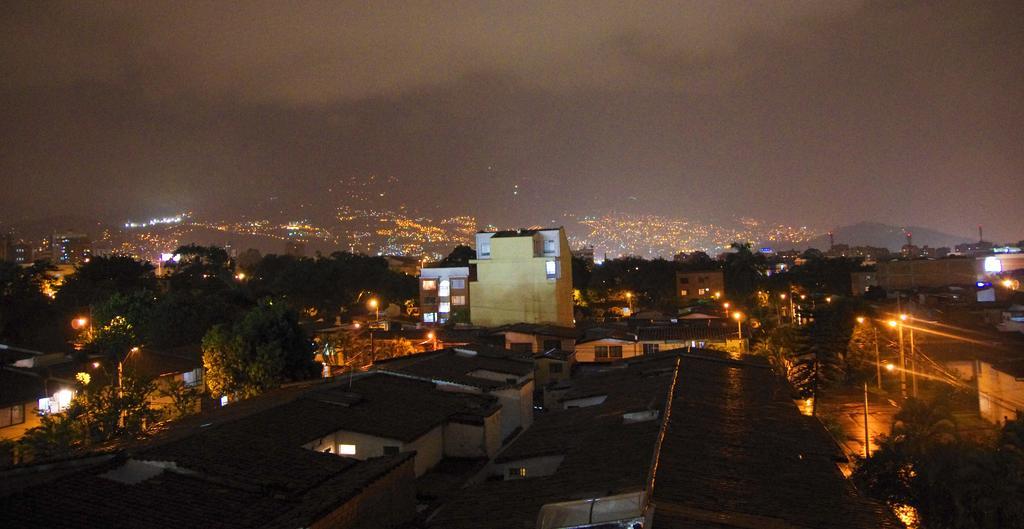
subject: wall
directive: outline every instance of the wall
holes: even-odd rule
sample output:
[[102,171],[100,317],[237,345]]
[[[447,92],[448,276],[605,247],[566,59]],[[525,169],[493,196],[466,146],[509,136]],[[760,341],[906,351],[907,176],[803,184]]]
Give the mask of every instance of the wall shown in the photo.
[[[573,326],[571,253],[564,235],[559,233],[560,255],[549,257],[534,257],[534,238],[529,236],[490,238],[491,253],[489,258],[470,261],[477,264],[477,280],[470,283],[471,322],[478,325],[493,326],[523,322],[532,323],[544,323],[568,326]],[[549,280],[546,276],[546,263],[549,259],[559,262],[560,274],[557,279]]]
[[414,482],[414,463],[410,459],[367,486],[356,496],[347,501],[343,505],[311,524],[311,529],[349,529],[392,528],[411,521],[416,515],[416,502]]
[[[684,302],[701,299],[709,299],[713,298],[716,292],[726,295],[723,271],[710,270],[712,271],[686,272],[677,272],[676,277],[676,293],[680,300]],[[706,289],[702,295],[700,289]]]
[[490,457],[487,451],[486,440],[486,420],[484,424],[478,425],[450,422],[444,426],[444,443],[443,452],[446,457],[467,458]]
[[[576,346],[576,363],[610,362],[642,355],[642,347],[639,343],[628,341],[613,339],[607,339],[583,343]],[[623,355],[622,358],[603,358],[599,359],[595,357],[595,346],[621,346]]]
[[876,279],[879,286],[887,290],[896,289],[906,289],[922,287],[939,287],[953,285],[972,285],[979,279],[981,272],[981,263],[975,258],[949,258],[947,259],[896,261],[880,262],[876,264]]
[[1017,379],[1011,375],[997,370],[989,362],[979,361],[978,379],[977,381],[979,393],[979,411],[982,418],[997,424],[1002,423],[1006,417],[1011,420],[1016,419],[1018,410],[1024,410],[1024,379]]
[[307,444],[305,448],[322,452],[330,447],[332,453],[337,454],[338,444],[351,444],[356,445],[356,454],[345,456],[360,460],[365,460],[369,458],[383,456],[385,446],[397,446],[401,452],[416,451],[415,462],[415,473],[418,477],[437,464],[442,458],[444,450],[444,443],[443,426],[439,425],[426,434],[408,444],[398,440],[379,437],[351,431],[339,431]]
[[532,346],[531,352],[537,353],[546,351],[544,350],[544,340],[558,340],[560,343],[559,347],[565,351],[573,351],[575,347],[575,340],[571,338],[561,338],[552,336],[539,335],[508,331],[504,333],[505,339],[505,348],[510,350],[513,343],[530,343]]
[[41,422],[38,412],[38,401],[31,401],[24,404],[24,422],[6,427],[0,429],[0,440],[7,439],[18,439],[28,430],[35,427],[40,426]]
[[531,379],[521,387],[513,387],[501,389],[490,392],[493,396],[497,397],[502,407],[501,422],[501,436],[503,440],[518,428],[527,428],[532,422],[532,394],[534,385]]

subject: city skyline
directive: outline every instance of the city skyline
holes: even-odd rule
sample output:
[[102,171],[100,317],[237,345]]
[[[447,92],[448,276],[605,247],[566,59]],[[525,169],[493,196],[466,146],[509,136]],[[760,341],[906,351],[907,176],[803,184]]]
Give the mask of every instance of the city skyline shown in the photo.
[[522,5],[474,4],[446,11],[403,5],[302,4],[286,12],[269,2],[240,13],[216,4],[181,10],[167,4],[125,7],[98,5],[17,5],[1,17],[0,58],[12,73],[1,85],[0,132],[6,139],[0,162],[5,224],[66,213],[114,222],[193,211],[220,218],[265,218],[270,210],[311,211],[309,217],[327,217],[346,203],[332,191],[338,182],[375,176],[396,181],[384,197],[396,211],[403,204],[432,219],[469,214],[482,225],[529,225],[564,214],[657,216],[719,223],[742,217],[823,229],[865,221],[921,226],[968,237],[980,223],[991,241],[1017,241],[1024,231],[1020,214],[1024,67],[1020,60],[1024,7],[1015,2],[886,5],[868,2],[717,2],[662,6],[595,4]]

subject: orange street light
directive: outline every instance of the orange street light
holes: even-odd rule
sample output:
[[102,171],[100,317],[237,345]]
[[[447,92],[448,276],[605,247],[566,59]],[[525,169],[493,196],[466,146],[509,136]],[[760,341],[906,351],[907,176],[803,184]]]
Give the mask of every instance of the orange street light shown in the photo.
[[862,316],[855,317],[858,324],[862,324],[866,321],[864,317]]
[[908,318],[909,317],[905,314],[901,314],[900,313],[899,318],[902,321],[906,321]]
[[784,293],[780,293],[779,295],[780,299],[786,299],[787,295]]
[[724,302],[723,305],[724,309],[728,310],[730,306],[730,303],[728,302]]
[[375,315],[376,313],[375,319],[379,321],[379,301],[375,298],[371,298],[368,302],[368,304],[370,308],[375,310]]
[[831,303],[832,299],[831,295],[825,298],[825,299],[827,303]]
[[888,320],[887,322],[888,326],[892,327],[893,328],[897,327],[898,323],[896,320]]
[[886,363],[885,366],[885,368],[886,370],[891,372],[895,370],[895,365],[890,363]]
[[71,320],[71,325],[74,329],[79,330],[85,329],[88,325],[89,321],[87,317],[78,317]]
[[742,341],[742,322],[743,314],[737,311],[732,314],[732,316],[737,322],[738,334],[738,338]]

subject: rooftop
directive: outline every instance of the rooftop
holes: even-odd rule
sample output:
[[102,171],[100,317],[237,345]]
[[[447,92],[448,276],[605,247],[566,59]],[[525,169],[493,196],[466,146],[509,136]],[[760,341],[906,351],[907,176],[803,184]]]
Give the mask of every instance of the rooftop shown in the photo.
[[526,334],[545,336],[551,336],[569,339],[575,339],[580,337],[582,333],[578,328],[570,327],[532,323],[517,323],[498,327],[492,330],[490,334],[497,335],[512,332]]
[[472,344],[375,362],[374,370],[429,380],[445,382],[490,390],[519,384],[501,380],[477,376],[471,373],[482,371],[504,374],[517,378],[532,375],[534,368],[532,357],[529,353],[517,353],[494,346],[478,344]]

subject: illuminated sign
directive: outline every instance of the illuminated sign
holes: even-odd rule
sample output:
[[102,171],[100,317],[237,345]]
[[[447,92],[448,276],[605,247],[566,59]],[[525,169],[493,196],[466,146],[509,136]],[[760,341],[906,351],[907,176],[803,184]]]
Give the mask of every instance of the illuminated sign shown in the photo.
[[764,247],[759,249],[760,252],[765,254],[769,254],[773,253],[773,249],[770,247]]
[[993,256],[989,256],[984,259],[984,263],[983,268],[986,273],[999,273],[1003,271],[1001,260],[997,257]]

